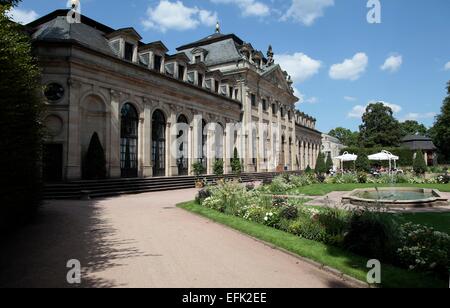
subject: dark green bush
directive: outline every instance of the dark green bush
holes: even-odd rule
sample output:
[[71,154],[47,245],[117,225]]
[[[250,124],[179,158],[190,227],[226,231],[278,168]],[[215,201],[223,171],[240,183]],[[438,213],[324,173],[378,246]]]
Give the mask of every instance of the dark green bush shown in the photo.
[[359,183],[363,184],[367,183],[368,176],[367,173],[363,172],[358,172],[357,176],[358,180]]
[[[370,148],[354,147],[349,147],[341,150],[341,154],[347,151],[347,152],[361,156],[367,156],[373,154],[378,153],[384,150],[388,151],[397,156],[399,156],[399,160],[397,163],[398,166],[402,166],[404,167],[408,166],[412,166],[413,164],[414,151],[407,148],[397,147],[389,147],[385,148],[381,147]],[[389,162],[370,162],[369,160],[369,165],[381,165],[388,168]],[[353,163],[349,162],[344,164],[347,169],[353,169]]]
[[348,250],[352,252],[369,258],[382,260],[386,262],[392,262],[395,258],[396,251],[398,244],[399,227],[392,217],[379,212],[373,212],[369,210],[363,211],[356,211],[351,214],[350,222],[348,232],[344,238],[343,246]]
[[210,192],[209,188],[204,188],[200,190],[196,196],[196,201],[200,204],[202,204],[204,200],[211,196],[211,190]]
[[291,220],[297,219],[299,214],[298,209],[297,207],[293,205],[288,204],[284,206],[283,206],[280,212],[280,217],[284,219]]
[[413,169],[416,174],[421,175],[425,174],[426,170],[427,172],[427,167],[426,165],[424,156],[422,152],[420,151],[415,154],[415,158],[413,164]]
[[213,171],[216,176],[220,176],[224,174],[224,163],[222,159],[217,159],[214,163],[213,167]]
[[306,239],[316,241],[322,242],[326,242],[327,236],[326,230],[323,226],[312,219],[308,217],[301,216],[296,220],[292,221],[288,228],[288,232]]
[[107,174],[106,165],[106,160],[105,153],[98,136],[96,131],[92,136],[90,142],[89,147],[84,159],[83,168],[83,178],[87,180],[92,180],[105,179]]

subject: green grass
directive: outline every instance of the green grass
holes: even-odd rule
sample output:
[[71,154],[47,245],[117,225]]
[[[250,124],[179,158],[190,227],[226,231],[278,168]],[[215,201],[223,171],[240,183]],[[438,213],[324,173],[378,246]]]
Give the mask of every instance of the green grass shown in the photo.
[[387,184],[314,184],[295,189],[289,193],[297,193],[312,196],[322,196],[334,191],[349,191],[360,188],[383,187],[412,187],[433,189],[437,189],[443,192],[450,192],[450,184],[397,184],[393,185]]
[[[301,256],[331,267],[362,281],[366,281],[366,275],[367,271],[366,266],[368,259],[350,253],[341,249],[318,242],[307,240],[285,232],[259,224],[245,220],[241,218],[224,214],[217,211],[206,208],[193,201],[177,205],[184,209],[235,229],[249,235]],[[444,288],[448,287],[447,282],[439,280],[426,274],[413,272],[387,265],[383,265],[382,270],[382,279],[383,287],[390,288],[410,287],[415,288],[440,287]]]
[[438,231],[443,232],[450,234],[450,213],[407,213],[399,215],[405,222],[412,222],[412,223],[425,225],[431,227]]

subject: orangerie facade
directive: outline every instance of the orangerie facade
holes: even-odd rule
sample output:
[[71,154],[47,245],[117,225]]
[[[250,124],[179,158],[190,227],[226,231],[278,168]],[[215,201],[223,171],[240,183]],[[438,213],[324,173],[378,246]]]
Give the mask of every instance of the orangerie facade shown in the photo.
[[[231,173],[231,160],[234,147],[238,149],[244,172],[262,172],[303,170],[308,166],[314,168],[316,159],[321,147],[321,134],[315,128],[315,119],[294,109],[296,101],[290,78],[274,61],[272,47],[265,55],[233,34],[223,35],[218,26],[215,33],[201,40],[177,48],[177,53],[170,55],[162,42],[143,43],[140,35],[132,28],[114,29],[81,15],[81,23],[69,23],[66,17],[68,10],[57,10],[27,25],[33,41],[35,52],[43,71],[44,98],[47,106],[45,121],[47,132],[44,160],[44,176],[47,181],[81,180],[83,160],[93,134],[97,133],[106,155],[108,177],[114,178],[191,175],[193,162],[203,162],[208,174],[212,174],[214,159],[223,159],[225,173]],[[241,123],[243,128],[236,133],[224,128],[229,124]],[[183,142],[174,149],[170,146],[180,135],[184,135]],[[185,132],[172,129],[176,123],[184,123],[187,128]],[[233,135],[231,143],[224,142],[228,132]],[[216,134],[214,127],[222,127],[223,134]],[[263,133],[261,123],[269,127]],[[173,155],[173,151],[181,151],[181,155]],[[217,141],[217,135],[224,139]],[[210,127],[209,123],[218,123]]]

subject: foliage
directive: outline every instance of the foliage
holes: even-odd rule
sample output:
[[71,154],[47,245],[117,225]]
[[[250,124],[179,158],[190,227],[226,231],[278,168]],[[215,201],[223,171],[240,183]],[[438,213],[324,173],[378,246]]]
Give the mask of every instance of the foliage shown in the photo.
[[329,173],[331,169],[332,170],[334,165],[333,162],[331,155],[331,153],[328,153],[327,158],[326,156],[325,168],[327,173]]
[[207,187],[200,190],[199,191],[196,197],[196,201],[200,204],[202,204],[204,200],[205,200],[210,197],[211,197],[211,192],[209,188]]
[[338,127],[330,131],[328,134],[329,135],[336,138],[344,145],[348,147],[355,147],[359,146],[359,133],[357,132],[353,132],[350,130],[342,127]]
[[374,259],[384,260],[389,262],[395,260],[395,253],[397,246],[398,239],[396,237],[399,233],[399,227],[395,220],[392,217],[380,212],[374,212],[369,210],[353,211],[350,221],[348,232],[345,236],[343,244],[345,248],[354,253]]
[[430,130],[430,134],[436,147],[438,148],[440,160],[446,162],[450,162],[450,107],[450,80],[447,84],[447,96],[444,100],[441,109],[440,114],[436,118],[435,122],[433,126]]
[[398,251],[399,262],[403,265],[412,270],[422,270],[433,271],[441,274],[447,276],[450,265],[450,235],[436,231],[432,228],[425,226],[408,223],[403,225],[402,224],[401,240],[402,244]]
[[421,124],[414,120],[407,120],[407,121],[400,123],[400,128],[402,133],[402,137],[404,137],[410,135],[420,135],[424,136],[427,135],[428,131],[425,125]]
[[195,162],[197,163],[193,163],[192,166],[193,172],[194,174],[197,178],[205,172],[206,170],[202,163],[200,162]]
[[287,204],[281,208],[280,215],[281,218],[289,220],[293,220],[297,218],[298,218],[299,212],[297,207],[293,205],[289,204]]
[[325,160],[324,154],[321,152],[319,152],[316,163],[315,169],[315,173],[318,174],[323,174],[327,172],[328,170],[326,169]]
[[383,146],[386,147],[397,146],[400,142],[402,133],[400,127],[400,123],[394,118],[392,109],[381,102],[373,103],[368,105],[362,119],[362,124],[360,127],[360,144],[365,147]]
[[364,172],[369,172],[371,168],[370,166],[370,162],[367,155],[358,155],[358,156],[355,162],[355,166],[357,171]]
[[358,182],[362,184],[367,183],[368,177],[367,173],[363,172],[358,172],[357,176]]
[[235,147],[234,151],[234,155],[232,160],[231,161],[232,172],[237,175],[240,175],[242,171],[242,167],[240,158],[239,158],[237,149]]
[[347,174],[339,174],[335,176],[327,178],[326,181],[327,184],[346,184],[359,183],[359,181],[358,177],[354,174],[350,173],[345,173]]
[[83,178],[88,180],[92,180],[105,179],[107,174],[106,165],[106,158],[104,150],[102,146],[97,132],[92,135],[90,142],[83,164]]
[[11,6],[19,1],[8,1],[6,6],[4,0],[0,6],[0,123],[1,180],[0,185],[2,189],[0,200],[1,207],[0,222],[0,228],[6,228],[14,226],[31,218],[40,204],[42,189],[41,167],[42,155],[42,147],[44,134],[41,116],[44,104],[41,98],[40,71],[35,60],[32,56],[30,40],[23,30],[23,27],[10,21],[5,13]]
[[224,174],[224,161],[221,159],[217,159],[214,163],[213,167],[213,171],[216,176],[220,176]]
[[[372,154],[378,153],[384,150],[388,151],[397,156],[399,156],[399,160],[397,163],[398,166],[412,166],[413,163],[414,151],[407,148],[397,147],[375,147],[371,148],[355,147],[347,148],[341,150],[341,155],[345,152],[351,153],[355,154],[359,156],[368,156]],[[389,162],[369,162],[370,165],[380,165],[386,167],[388,166]],[[346,169],[352,169],[351,167]]]
[[327,236],[326,242],[337,246],[341,245],[348,228],[349,224],[349,217],[348,213],[344,211],[337,208],[333,208],[327,207],[317,215],[317,221],[325,228]]
[[420,151],[418,152],[416,152],[413,164],[413,169],[416,174],[425,174],[426,170],[427,172],[427,167],[426,165],[424,156],[422,152]]
[[312,168],[308,165],[306,169],[303,171],[307,174],[309,174],[313,173],[313,172]]

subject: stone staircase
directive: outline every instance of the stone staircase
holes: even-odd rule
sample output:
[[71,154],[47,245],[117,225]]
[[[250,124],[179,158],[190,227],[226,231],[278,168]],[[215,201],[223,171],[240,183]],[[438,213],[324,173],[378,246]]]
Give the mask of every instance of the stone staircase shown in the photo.
[[[110,197],[128,194],[136,194],[150,192],[174,190],[195,188],[195,183],[196,177],[192,176],[178,176],[176,177],[163,177],[143,178],[121,179],[112,179],[93,181],[78,181],[56,184],[46,184],[44,190],[44,199],[70,199]],[[281,173],[247,173],[241,175],[241,179],[244,183],[256,181],[268,182]],[[207,183],[214,184],[219,179],[217,176],[201,176],[201,179],[206,179]],[[231,179],[236,177],[232,175],[227,175],[220,178]]]

